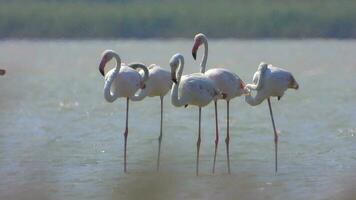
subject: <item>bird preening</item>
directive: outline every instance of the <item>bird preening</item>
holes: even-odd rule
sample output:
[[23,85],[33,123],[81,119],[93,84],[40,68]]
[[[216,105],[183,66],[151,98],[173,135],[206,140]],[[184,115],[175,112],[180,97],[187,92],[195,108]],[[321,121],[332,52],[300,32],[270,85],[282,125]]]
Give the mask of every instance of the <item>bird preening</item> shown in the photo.
[[[226,128],[226,136],[225,140],[226,148],[227,172],[231,173],[230,153],[229,149],[230,145],[229,106],[231,100],[240,96],[245,96],[245,101],[252,106],[257,106],[267,99],[271,119],[274,133],[275,155],[275,172],[277,172],[278,166],[278,136],[273,115],[270,97],[276,97],[280,100],[287,89],[298,89],[299,85],[292,74],[285,70],[263,62],[259,66],[253,77],[252,84],[246,84],[236,73],[224,68],[213,68],[206,71],[208,52],[208,38],[203,34],[199,33],[194,37],[194,41],[191,54],[196,61],[199,46],[204,45],[204,52],[202,60],[200,64],[200,72],[183,75],[185,64],[183,55],[179,53],[173,55],[169,61],[170,71],[156,64],[152,64],[148,67],[144,64],[136,62],[127,65],[121,62],[119,54],[112,50],[106,50],[102,53],[102,57],[99,66],[99,71],[105,79],[104,90],[104,97],[107,102],[113,102],[120,97],[126,98],[126,121],[124,133],[124,172],[127,172],[127,153],[129,106],[129,101],[140,101],[147,97],[160,97],[160,130],[158,138],[158,146],[156,170],[160,170],[160,159],[163,134],[163,100],[165,95],[171,90],[170,94],[171,104],[176,107],[185,107],[189,105],[198,107],[199,116],[198,121],[198,131],[196,145],[196,175],[199,175],[199,159],[202,133],[201,132],[201,122],[202,108],[213,102],[215,110],[215,142],[212,173],[215,173],[215,168],[219,138],[218,113],[217,104],[219,99],[226,101],[226,117],[227,121]],[[105,73],[106,64],[114,58],[117,66]]]

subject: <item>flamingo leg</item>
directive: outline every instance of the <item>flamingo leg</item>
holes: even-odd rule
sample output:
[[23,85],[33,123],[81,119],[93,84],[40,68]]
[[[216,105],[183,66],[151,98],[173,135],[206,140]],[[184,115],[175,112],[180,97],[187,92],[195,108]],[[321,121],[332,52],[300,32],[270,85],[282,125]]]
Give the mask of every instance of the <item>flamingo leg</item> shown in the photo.
[[198,177],[199,171],[199,154],[200,150],[201,138],[201,107],[199,107],[199,124],[198,133],[197,146],[197,150],[196,165],[196,174]]
[[159,142],[158,149],[157,165],[157,171],[159,171],[160,161],[160,155],[161,145],[163,133],[162,132],[163,115],[163,96],[160,96],[161,110],[160,128],[160,134],[158,138],[158,144]]
[[278,165],[277,161],[278,157],[277,158],[278,148],[278,135],[276,129],[274,120],[273,115],[270,99],[269,97],[268,100],[268,104],[271,118],[274,132],[274,136],[275,152],[275,173],[277,173]]
[[128,119],[129,103],[129,99],[127,96],[126,107],[126,126],[124,134],[124,171],[126,174],[127,170],[127,145],[128,129]]
[[227,133],[225,141],[226,145],[227,160],[228,170],[228,174],[231,174],[230,168],[230,164],[229,149],[230,138],[229,131],[229,101],[227,101]]
[[214,174],[215,172],[215,168],[216,158],[218,145],[219,139],[218,121],[217,105],[217,100],[214,101],[215,109],[215,117],[216,131],[215,146],[214,158],[213,162],[213,166],[212,173]]

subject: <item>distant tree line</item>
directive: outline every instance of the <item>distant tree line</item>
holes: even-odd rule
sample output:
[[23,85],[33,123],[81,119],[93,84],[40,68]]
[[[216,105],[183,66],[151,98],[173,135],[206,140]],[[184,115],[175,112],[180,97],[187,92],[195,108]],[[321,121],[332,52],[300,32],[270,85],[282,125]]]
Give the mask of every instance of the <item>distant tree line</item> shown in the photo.
[[218,0],[160,0],[71,0],[0,0],[0,38],[107,38],[158,38],[189,37],[198,32],[205,32],[210,37],[221,38],[225,37],[242,38],[356,38],[356,1],[352,0]]

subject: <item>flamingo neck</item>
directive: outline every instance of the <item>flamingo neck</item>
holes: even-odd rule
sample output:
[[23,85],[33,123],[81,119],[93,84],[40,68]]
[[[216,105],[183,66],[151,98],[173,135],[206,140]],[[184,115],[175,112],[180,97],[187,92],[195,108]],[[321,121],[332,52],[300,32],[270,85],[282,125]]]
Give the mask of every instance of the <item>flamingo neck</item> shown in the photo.
[[116,60],[116,65],[113,72],[109,74],[105,77],[104,92],[104,97],[106,101],[111,102],[115,101],[118,97],[118,92],[119,91],[115,90],[112,92],[111,93],[111,88],[112,84],[117,77],[119,73],[121,66],[121,59],[118,54],[114,53],[114,57]]
[[145,89],[143,89],[139,90],[138,94],[133,95],[135,96],[130,97],[130,100],[135,101],[140,101],[146,97],[148,93],[147,91],[148,91],[146,87]]
[[202,39],[204,48],[204,52],[200,66],[201,66],[201,70],[200,71],[201,73],[205,73],[206,69],[208,54],[208,42],[206,38],[205,37]]
[[173,83],[173,86],[171,92],[171,102],[174,106],[179,107],[184,105],[184,100],[181,98],[180,98],[178,94],[179,86],[181,79],[184,67],[184,60],[183,56],[179,55],[177,58],[179,61],[179,65],[177,71],[176,73],[175,71],[177,78],[177,83]]
[[265,97],[258,92],[257,93],[255,97],[254,97],[250,94],[249,94],[245,96],[245,100],[249,105],[254,106],[261,104],[265,98]]

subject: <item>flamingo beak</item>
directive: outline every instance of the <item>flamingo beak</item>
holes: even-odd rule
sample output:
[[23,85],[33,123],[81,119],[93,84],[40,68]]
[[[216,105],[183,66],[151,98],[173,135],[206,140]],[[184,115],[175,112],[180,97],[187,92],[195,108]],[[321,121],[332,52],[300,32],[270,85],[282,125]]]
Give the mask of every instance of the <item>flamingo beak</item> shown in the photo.
[[250,91],[246,88],[246,84],[241,80],[240,81],[240,88],[243,92],[244,95],[249,95],[250,93]]
[[288,87],[298,90],[299,89],[299,85],[294,78],[293,76],[290,81],[290,86]]
[[195,42],[192,49],[192,55],[194,59],[195,61],[196,59],[197,51],[200,45],[200,42],[199,41],[195,41]]
[[141,82],[140,87],[140,89],[145,89],[146,87],[145,83]]
[[7,70],[0,69],[0,73],[1,77],[3,75],[5,75],[6,71]]
[[171,80],[176,84],[177,84],[177,80],[176,75],[174,71],[172,71],[171,74]]
[[101,76],[105,76],[104,69],[106,65],[107,61],[107,60],[104,56],[104,59],[103,57],[99,65],[99,72],[103,75]]

